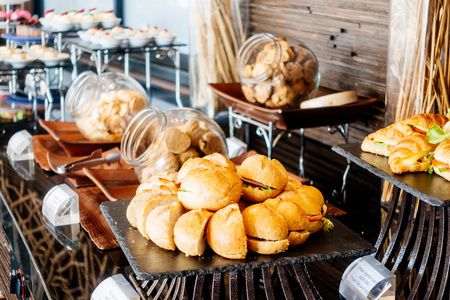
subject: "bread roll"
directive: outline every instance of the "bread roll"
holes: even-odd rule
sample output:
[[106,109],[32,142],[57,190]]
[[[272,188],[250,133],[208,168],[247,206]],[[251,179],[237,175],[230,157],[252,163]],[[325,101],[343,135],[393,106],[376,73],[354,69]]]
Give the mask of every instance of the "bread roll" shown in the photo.
[[239,201],[242,191],[242,182],[236,172],[234,172],[228,169],[214,164],[214,167],[209,169],[199,168],[195,168],[188,172],[182,180],[178,194],[179,199],[185,208],[190,209],[198,209],[203,208],[212,211],[216,211],[232,203],[236,203]]
[[177,221],[182,215],[185,211],[184,207],[182,206],[181,202],[177,201],[170,204],[165,205],[154,208],[149,214],[146,220],[146,232],[149,238],[158,246],[167,250],[176,250],[176,245],[174,239],[174,228]]
[[182,181],[188,172],[195,168],[203,168],[207,169],[212,168],[216,165],[213,161],[208,159],[197,157],[196,158],[190,159],[189,159],[183,164],[178,172],[177,181],[180,182]]
[[[308,231],[290,231],[288,236],[289,246],[290,247],[298,246],[299,245],[304,243],[310,235],[312,233]],[[318,228],[317,224],[313,229],[319,228],[317,230],[317,231],[321,229],[323,227]]]
[[148,202],[152,199],[160,195],[176,195],[179,189],[164,185],[159,186],[155,186],[148,189],[143,190],[135,195],[129,204],[127,208],[126,215],[128,220],[132,226],[137,227],[137,212],[140,208],[142,203]]
[[247,238],[242,215],[237,204],[232,204],[217,211],[210,219],[207,225],[206,234],[208,243],[214,252],[226,258],[235,259],[245,259],[247,252]]
[[186,254],[186,256],[201,256],[204,252],[207,246],[206,237],[206,226],[213,213],[203,209],[189,211],[182,215],[175,224],[174,233],[174,241],[179,250]]
[[445,178],[445,179],[450,181],[450,141],[448,140],[443,142],[442,142],[437,146],[435,151],[434,153],[433,168],[435,173]]
[[436,146],[429,143],[425,135],[421,134],[413,134],[402,139],[391,151],[388,162],[392,171],[397,174],[401,174],[407,172],[427,172],[431,162],[430,157]]
[[286,221],[289,231],[302,231],[308,228],[309,224],[306,212],[296,203],[292,201],[287,200],[283,200],[279,198],[269,199],[262,203],[267,206],[282,216],[285,221]]
[[248,207],[241,213],[244,221],[245,231],[248,237],[248,250],[261,254],[274,254],[279,253],[288,249],[289,243],[287,238],[288,234],[288,226],[283,217],[267,206],[261,203],[262,204],[255,204]]
[[149,239],[149,237],[146,228],[146,224],[147,218],[151,211],[157,207],[169,204],[178,201],[177,196],[172,194],[162,194],[154,197],[145,202],[141,203],[136,212],[136,226],[140,232],[145,238]]
[[242,216],[244,220],[244,224],[247,235],[256,238],[265,240],[274,241],[281,240],[286,238],[288,234],[288,226],[286,222],[281,215],[277,213],[264,204],[255,204],[248,207],[242,212]]
[[203,157],[203,158],[211,161],[216,164],[229,169],[232,171],[236,172],[237,171],[236,166],[232,161],[222,154],[218,153],[214,153],[209,155]]
[[243,198],[252,202],[258,203],[270,198],[274,198],[283,191],[288,181],[288,173],[281,163],[275,159],[269,160],[267,156],[261,155],[254,155],[245,159],[238,169],[238,173],[245,182],[248,179],[254,182],[260,183],[263,186],[252,186],[254,183],[247,182],[243,188]]

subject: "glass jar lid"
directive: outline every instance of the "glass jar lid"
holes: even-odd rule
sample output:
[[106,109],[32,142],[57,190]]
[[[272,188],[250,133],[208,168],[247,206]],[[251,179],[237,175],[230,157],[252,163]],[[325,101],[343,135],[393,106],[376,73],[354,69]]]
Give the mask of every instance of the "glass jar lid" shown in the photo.
[[[281,59],[282,48],[278,40],[272,35],[268,33],[260,33],[262,34],[257,34],[249,38],[240,48],[237,57],[237,70],[242,82],[243,81],[249,83],[258,83],[267,80],[272,74],[274,70],[278,65]],[[247,70],[246,66],[252,66],[252,71]],[[263,57],[260,53],[264,53]]]

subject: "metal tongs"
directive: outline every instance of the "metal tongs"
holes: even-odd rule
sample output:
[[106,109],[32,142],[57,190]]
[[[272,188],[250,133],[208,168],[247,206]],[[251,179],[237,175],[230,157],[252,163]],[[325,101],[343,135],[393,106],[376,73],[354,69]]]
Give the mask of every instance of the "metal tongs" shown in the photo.
[[66,175],[72,172],[83,169],[84,168],[88,168],[102,164],[107,163],[105,164],[110,164],[114,162],[118,162],[120,159],[120,152],[118,151],[114,151],[116,152],[111,152],[107,154],[104,158],[100,158],[92,159],[89,157],[85,159],[79,160],[75,162],[69,163],[65,165],[57,167],[57,173],[59,174]]

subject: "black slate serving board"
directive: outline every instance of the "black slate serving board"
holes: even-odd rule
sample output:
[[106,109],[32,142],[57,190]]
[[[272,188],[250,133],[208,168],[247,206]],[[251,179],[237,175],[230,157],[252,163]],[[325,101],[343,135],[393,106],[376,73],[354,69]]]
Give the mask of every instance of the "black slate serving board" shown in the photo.
[[172,251],[164,250],[142,236],[139,231],[131,226],[126,218],[126,209],[130,200],[101,203],[101,209],[105,217],[138,279],[143,280],[151,280],[201,274],[209,274],[217,272],[226,272],[234,270],[240,270],[290,264],[294,263],[324,260],[341,257],[357,257],[372,254],[375,250],[371,244],[363,240],[355,233],[335,219],[330,217],[335,226],[334,230],[328,232],[320,231],[312,236],[302,245],[293,248],[283,253],[275,255],[261,255],[249,252],[245,260],[233,260],[224,258],[216,254],[209,248],[202,257],[187,257],[179,250]]
[[426,172],[421,172],[400,174],[396,174],[392,172],[388,163],[388,158],[383,156],[361,151],[361,144],[355,143],[353,144],[343,144],[332,147],[332,150],[348,159],[358,165],[403,190],[429,204],[435,206],[446,206],[450,205],[450,185],[448,181],[442,177],[436,174],[430,174]]

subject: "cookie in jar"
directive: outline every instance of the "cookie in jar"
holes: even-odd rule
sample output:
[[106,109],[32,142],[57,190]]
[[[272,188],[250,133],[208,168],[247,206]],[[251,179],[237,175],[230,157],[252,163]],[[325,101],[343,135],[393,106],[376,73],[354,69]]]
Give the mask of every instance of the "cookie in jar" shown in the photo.
[[318,62],[313,52],[301,43],[289,43],[284,37],[276,38],[273,35],[266,33],[255,35],[248,39],[240,49],[237,58],[237,70],[240,76],[242,91],[247,101],[256,105],[271,108],[281,109],[298,108],[301,102],[314,97],[319,85],[320,75]]
[[130,123],[123,137],[121,144],[121,153],[124,160],[133,166],[140,182],[144,182],[150,177],[163,172],[176,172],[190,158],[201,157],[215,153],[219,153],[226,156],[228,153],[225,134],[219,125],[212,119],[200,111],[189,108],[175,108],[163,112],[156,108],[147,108],[137,114]]

